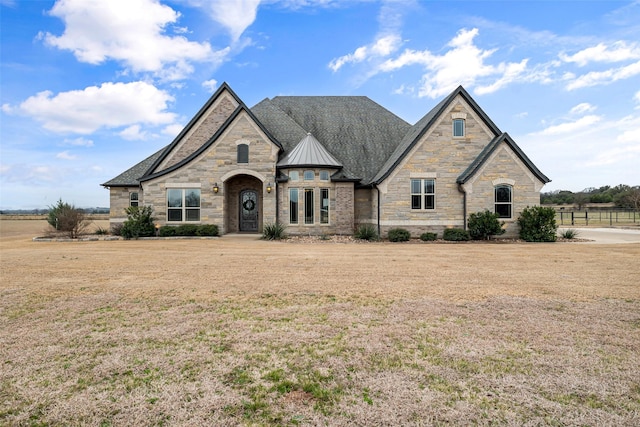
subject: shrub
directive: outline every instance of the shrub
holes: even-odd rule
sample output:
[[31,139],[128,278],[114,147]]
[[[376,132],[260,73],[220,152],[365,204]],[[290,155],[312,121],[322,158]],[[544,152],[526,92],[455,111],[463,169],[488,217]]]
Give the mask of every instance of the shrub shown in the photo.
[[420,239],[423,241],[435,241],[437,238],[437,234],[435,233],[429,232],[425,232],[420,235]]
[[121,231],[121,235],[126,239],[136,239],[140,237],[145,237],[154,236],[155,231],[154,224],[155,219],[152,215],[152,206],[132,206],[125,209],[128,219],[123,224]]
[[466,241],[470,240],[470,235],[468,231],[463,229],[457,228],[449,228],[444,230],[443,239],[449,241]]
[[567,239],[573,239],[578,237],[580,233],[579,232],[578,230],[574,229],[566,229],[562,231],[561,236],[562,238]]
[[363,240],[372,241],[378,240],[378,236],[377,229],[374,224],[362,224],[358,226],[354,234],[355,238]]
[[82,210],[78,209],[74,206],[64,202],[60,199],[55,206],[49,206],[49,211],[47,221],[56,231],[64,233],[70,238],[76,238],[86,230],[90,223]]
[[177,227],[173,226],[165,226],[167,225],[160,227],[158,231],[158,235],[161,237],[168,237],[175,236]]
[[266,240],[280,240],[286,237],[285,232],[286,226],[281,223],[277,222],[275,223],[271,223],[263,225],[263,233],[262,238]]
[[176,227],[175,234],[177,236],[197,236],[198,226],[194,224],[183,224]]
[[401,228],[393,228],[388,231],[388,237],[389,241],[394,242],[400,242],[409,241],[411,236],[409,231],[405,229]]
[[477,212],[470,215],[468,219],[468,230],[471,237],[475,240],[488,240],[491,236],[504,234],[506,230],[501,227],[505,223],[498,220],[499,214],[486,210],[483,212]]
[[517,221],[520,227],[519,235],[521,239],[531,242],[552,242],[556,241],[557,225],[555,219],[555,210],[550,207],[533,206],[525,208],[520,215]]
[[98,226],[94,232],[94,234],[99,235],[107,235],[109,234],[109,230]]
[[199,226],[196,232],[197,236],[218,236],[219,234],[218,226],[214,224],[204,224]]

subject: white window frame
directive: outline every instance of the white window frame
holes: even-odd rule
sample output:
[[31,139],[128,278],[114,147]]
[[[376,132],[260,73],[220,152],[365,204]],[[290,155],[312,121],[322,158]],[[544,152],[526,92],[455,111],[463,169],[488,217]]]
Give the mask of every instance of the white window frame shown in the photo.
[[[320,188],[320,223],[325,225],[330,223],[330,188]],[[326,191],[326,198],[324,196]]]
[[315,171],[311,170],[305,170],[303,174],[303,179],[306,181],[311,181],[315,180]]
[[[201,221],[201,213],[202,197],[200,188],[167,188],[166,197],[166,214],[167,222],[176,223],[186,223],[184,222],[195,223]],[[186,206],[187,202],[187,193],[192,191],[198,193],[198,206]],[[180,206],[170,206],[170,192],[181,192],[180,199]],[[171,215],[170,216],[171,211],[180,211],[180,220],[170,219]],[[187,215],[192,215],[197,211],[197,219],[187,219]]]
[[[299,221],[299,188],[290,188],[289,191],[289,223],[298,225]],[[295,208],[292,206],[295,202]],[[295,222],[294,219],[294,213],[295,215]],[[295,197],[293,196],[295,192]]]
[[[135,207],[139,206],[139,193],[137,192],[130,192],[129,195],[129,206],[135,206]],[[135,195],[135,199],[134,197]]]
[[[411,205],[411,209],[415,211],[420,210],[428,211],[432,211],[436,209],[436,178],[412,178],[410,181]],[[428,197],[432,197],[433,202],[430,208],[426,202]],[[419,197],[420,202],[418,207],[415,207],[414,200],[415,197]],[[431,182],[432,186],[432,192],[426,191],[428,190],[427,185],[428,182]],[[414,183],[418,183],[419,187],[419,191],[415,191]]]
[[[311,225],[315,224],[315,188],[304,188],[304,225]],[[309,194],[311,195],[311,199],[310,204],[307,196]],[[310,221],[309,218],[309,212],[310,214]]]
[[328,181],[330,180],[330,176],[329,171],[323,170],[321,170],[319,176],[320,181]]
[[289,171],[289,173],[288,175],[290,180],[293,181],[299,181],[299,171]]
[[[494,187],[494,212],[498,214],[498,206],[508,206],[509,215],[508,216],[500,214],[499,218],[504,219],[509,219],[513,218],[513,186],[506,184],[499,184]],[[502,188],[508,189],[509,201],[498,201],[498,190]]]
[[[452,122],[452,134],[454,138],[462,138],[466,136],[466,126],[465,119],[461,118],[454,118]],[[456,125],[457,123],[461,123],[461,134],[456,134]]]

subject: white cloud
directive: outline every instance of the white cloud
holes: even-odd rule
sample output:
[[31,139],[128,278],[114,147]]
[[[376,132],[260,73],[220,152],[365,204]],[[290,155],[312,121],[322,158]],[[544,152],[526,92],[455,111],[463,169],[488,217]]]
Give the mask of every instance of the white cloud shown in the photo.
[[190,0],[187,2],[194,6],[204,9],[214,21],[226,28],[229,32],[234,42],[238,40],[245,30],[252,25],[256,18],[260,0]]
[[175,24],[181,15],[169,7],[153,0],[59,0],[49,13],[65,21],[65,29],[63,34],[59,36],[48,33],[41,35],[47,44],[65,50],[71,50],[79,61],[94,64],[99,64],[109,59],[120,61],[134,72],[151,72],[166,80],[175,80],[183,78],[194,70],[190,62],[222,61],[229,49],[214,53],[208,42],[193,42],[182,36],[168,36],[164,34],[167,26]]
[[624,66],[603,71],[593,71],[585,74],[568,83],[566,87],[567,90],[573,90],[585,87],[610,84],[616,81],[633,77],[640,74],[640,61]]
[[150,84],[145,82],[133,82],[131,83],[103,83],[100,87],[92,86],[84,89],[60,93],[56,95],[49,91],[40,92],[34,96],[30,97],[19,105],[19,111],[32,117],[41,122],[46,129],[56,132],[67,133],[89,134],[101,128],[115,128],[140,123],[146,123],[154,125],[170,124],[175,120],[175,114],[166,111],[167,104],[173,100],[172,96]]
[[162,131],[163,134],[173,137],[177,136],[183,129],[185,125],[177,124],[172,124],[170,125],[165,127]]
[[591,112],[595,111],[596,107],[588,103],[580,103],[572,108],[570,111],[570,114],[575,115],[583,114],[584,113]]
[[634,96],[634,101],[638,103],[638,106],[635,108],[640,108],[640,89]]
[[494,79],[494,81],[480,85],[475,91],[480,94],[491,93],[511,83],[525,78],[527,70],[528,59],[524,59],[519,62],[503,63],[492,65],[485,63],[497,49],[485,50],[478,47],[474,44],[474,39],[479,33],[478,28],[470,29],[462,29],[457,34],[447,45],[450,49],[441,55],[434,54],[428,50],[419,51],[408,49],[396,58],[387,60],[378,67],[379,72],[389,72],[413,65],[421,65],[428,71],[423,75],[419,95],[435,98],[445,95],[455,89],[458,85],[473,86],[479,81]]
[[572,55],[568,55],[563,52],[559,56],[562,61],[574,63],[581,67],[586,65],[590,62],[619,62],[627,60],[634,60],[640,58],[640,45],[633,43],[628,44],[624,41],[616,41],[610,47],[601,42],[598,45],[584,49]]
[[345,65],[351,63],[359,63],[374,58],[385,57],[396,51],[399,47],[401,43],[401,39],[399,35],[389,34],[376,39],[372,44],[366,46],[362,46],[358,48],[352,53],[333,59],[329,64],[329,68],[335,72]]
[[143,140],[147,139],[148,135],[147,131],[141,131],[140,125],[136,124],[128,127],[119,133],[121,137],[127,140]]
[[64,151],[56,154],[56,158],[64,160],[73,160],[77,159],[77,156],[72,154],[68,151]]
[[86,147],[90,147],[94,146],[94,142],[92,140],[81,137],[73,139],[65,139],[64,142],[65,145],[79,146]]
[[202,86],[212,93],[216,90],[218,82],[214,79],[210,79],[203,82],[202,81]]
[[571,122],[568,122],[557,125],[550,126],[539,132],[539,134],[544,135],[553,135],[570,133],[574,133],[580,130],[587,128],[592,125],[600,121],[602,117],[595,115],[588,115],[576,120]]

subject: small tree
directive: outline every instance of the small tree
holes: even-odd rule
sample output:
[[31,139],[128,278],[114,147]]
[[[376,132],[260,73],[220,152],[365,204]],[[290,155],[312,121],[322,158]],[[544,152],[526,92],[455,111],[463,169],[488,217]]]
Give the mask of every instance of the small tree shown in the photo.
[[76,238],[84,232],[90,224],[92,222],[87,219],[84,212],[74,206],[64,202],[60,199],[57,204],[49,207],[49,211],[47,221],[51,226],[59,232],[66,234],[70,238]]
[[121,231],[121,235],[126,239],[136,239],[140,237],[148,237],[153,236],[155,232],[154,223],[155,218],[151,215],[153,210],[151,206],[132,206],[125,209],[128,219],[123,224]]
[[555,210],[550,207],[533,206],[525,208],[520,215],[517,221],[520,227],[519,237],[525,241],[534,242],[555,242],[557,238],[557,226],[555,218]]
[[503,229],[504,222],[499,222],[499,214],[486,210],[483,212],[477,212],[470,215],[468,219],[468,228],[471,238],[475,240],[489,240],[491,236],[504,234],[506,230]]

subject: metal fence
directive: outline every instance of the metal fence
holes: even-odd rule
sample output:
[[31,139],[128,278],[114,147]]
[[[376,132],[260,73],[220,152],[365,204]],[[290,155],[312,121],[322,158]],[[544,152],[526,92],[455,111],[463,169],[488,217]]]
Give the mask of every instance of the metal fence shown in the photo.
[[556,211],[556,222],[560,225],[588,225],[592,224],[605,225],[613,225],[636,224],[640,222],[640,214],[637,210],[627,209],[603,210],[568,210],[560,209]]

